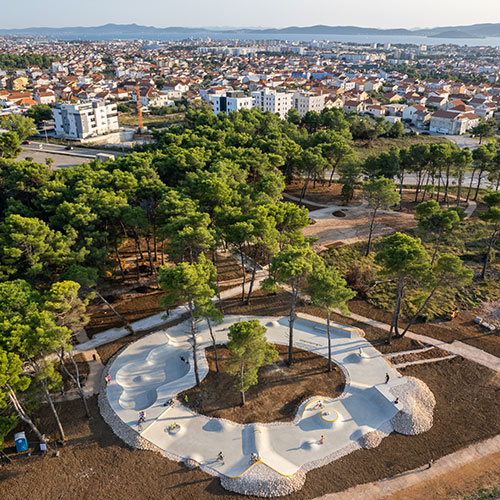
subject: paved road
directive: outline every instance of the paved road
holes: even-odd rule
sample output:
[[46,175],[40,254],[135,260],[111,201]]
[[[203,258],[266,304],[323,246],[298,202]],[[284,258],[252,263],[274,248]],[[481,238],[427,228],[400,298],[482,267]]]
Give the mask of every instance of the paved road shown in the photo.
[[39,151],[35,149],[26,149],[23,145],[23,152],[18,157],[19,160],[24,160],[28,158],[32,158],[36,162],[44,164],[47,158],[50,158],[54,160],[52,167],[54,169],[73,167],[84,163],[88,163],[94,158],[83,158],[77,155],[73,156],[52,153],[43,151]]
[[66,150],[64,146],[43,143],[41,142],[33,142],[28,145],[22,145],[23,150],[18,159],[32,158],[39,163],[45,163],[47,158],[51,158],[54,162],[52,166],[53,169],[73,167],[84,163],[88,163],[94,159],[99,154],[108,154],[116,156],[122,155],[125,153],[101,149],[93,149],[76,147],[72,150]]
[[39,150],[41,144],[44,150],[54,152],[60,152],[64,154],[68,154],[85,157],[88,156],[95,156],[100,153],[107,154],[112,154],[116,156],[125,154],[122,152],[118,152],[104,148],[87,148],[75,146],[73,150],[66,150],[66,146],[54,144],[46,143],[42,141],[33,141],[28,145],[22,145],[23,150]]

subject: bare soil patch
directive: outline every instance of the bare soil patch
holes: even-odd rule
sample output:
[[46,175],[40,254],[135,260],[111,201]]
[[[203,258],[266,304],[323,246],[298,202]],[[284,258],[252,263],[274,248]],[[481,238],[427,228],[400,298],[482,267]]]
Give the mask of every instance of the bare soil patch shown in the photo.
[[[74,355],[74,359],[78,367],[80,383],[85,383],[90,371],[89,366],[82,353]],[[74,386],[73,382],[67,374],[61,369],[63,380],[63,386],[65,391],[71,390]],[[65,365],[69,372],[74,376],[76,375],[76,371],[73,364],[68,358],[65,362]]]
[[216,373],[214,352],[212,347],[205,351],[209,365],[209,373],[200,385],[180,394],[180,400],[187,394],[189,407],[195,411],[211,417],[224,418],[242,424],[256,422],[281,422],[293,420],[301,403],[312,396],[338,397],[344,390],[345,379],[342,370],[334,365],[331,372],[327,372],[327,359],[310,352],[294,348],[294,363],[289,367],[286,363],[288,351],[287,346],[276,345],[280,357],[274,364],[260,368],[258,384],[250,388],[246,395],[246,404],[240,407],[240,394],[234,386],[235,378],[224,371],[225,364],[230,356],[230,351],[225,347],[219,346],[217,349],[220,372]]
[[[324,182],[316,182],[316,187],[311,180],[308,186],[305,197],[306,199],[315,203],[324,204],[330,204],[343,205],[341,194],[342,185],[336,182],[329,185],[328,181]],[[304,180],[300,179],[298,180],[294,180],[287,184],[285,189],[285,193],[299,198],[304,184]],[[360,196],[360,190],[356,190],[353,200],[350,204],[351,206],[361,203]],[[311,206],[310,210],[318,209],[318,207]]]
[[420,352],[407,353],[391,357],[390,360],[392,364],[397,364],[417,361],[437,359],[449,356],[449,352],[444,351],[438,348],[432,348],[427,350]]
[[[111,300],[107,298],[112,304],[115,309],[131,323],[164,311],[160,306],[160,301],[165,293],[157,289],[153,292],[149,291],[131,293],[126,297],[117,297]],[[97,333],[113,328],[118,328],[124,325],[109,308],[96,299],[87,309],[91,319],[85,329],[90,339]]]
[[[164,311],[160,306],[160,301],[165,295],[151,275],[149,265],[144,268],[138,282],[137,275],[133,269],[135,265],[135,245],[129,240],[120,248],[120,256],[125,259],[126,280],[121,280],[118,275],[104,280],[101,292],[117,311],[131,323]],[[85,329],[90,339],[97,333],[113,328],[122,327],[122,323],[110,309],[97,298],[89,306],[87,310],[91,319]],[[235,258],[227,254],[217,254],[216,265],[221,290],[233,287],[234,284],[224,286],[224,281],[237,279],[242,276],[240,264]],[[157,265],[161,264],[162,259],[158,258]]]
[[[426,192],[424,197],[424,191],[419,191],[418,198],[415,202],[415,190],[405,189],[403,191],[401,203],[401,211],[414,214],[416,206],[424,201],[428,201],[436,198],[437,191],[437,187],[433,197],[431,193]],[[444,209],[456,205],[458,197],[456,193],[448,193],[449,204],[443,201],[444,193],[444,188],[441,187],[439,202],[440,206]],[[461,207],[465,209],[468,205],[465,201],[465,197],[467,190],[463,188],[461,195]],[[424,199],[422,200],[423,195]]]

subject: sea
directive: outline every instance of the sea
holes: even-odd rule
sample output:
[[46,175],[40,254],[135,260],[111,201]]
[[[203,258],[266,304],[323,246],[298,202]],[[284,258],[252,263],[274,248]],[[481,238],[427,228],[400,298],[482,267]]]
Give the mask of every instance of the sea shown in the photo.
[[[197,33],[190,36],[189,33],[184,32],[182,33],[168,33],[157,36],[146,36],[134,35],[134,38],[139,38],[150,41],[166,41],[207,38],[219,40],[223,39],[240,40],[271,40],[297,42],[302,41],[324,41],[361,44],[384,44],[389,43],[393,45],[405,44],[422,45],[441,45],[450,44],[462,46],[495,47],[500,47],[500,37],[470,38],[434,38],[422,36],[372,35],[354,35],[340,34],[330,35],[308,34],[273,34],[226,32],[212,32],[204,34]],[[96,38],[90,36],[80,37],[72,36],[70,39],[91,40]],[[99,37],[100,40],[107,39],[116,39],[121,37],[116,35]],[[71,37],[57,36],[60,40]],[[123,39],[132,38],[125,35]]]

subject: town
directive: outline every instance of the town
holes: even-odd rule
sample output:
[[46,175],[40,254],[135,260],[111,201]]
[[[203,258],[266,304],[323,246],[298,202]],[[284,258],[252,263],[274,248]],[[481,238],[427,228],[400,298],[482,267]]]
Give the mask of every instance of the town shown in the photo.
[[[277,28],[159,28],[137,25],[82,26],[96,12],[89,8],[76,28],[19,28],[0,24],[0,499],[161,499],[272,498],[321,500],[484,500],[500,498],[500,161],[500,23],[413,29],[315,25]],[[222,22],[200,4],[204,24]],[[269,11],[281,16],[282,10],[269,4]],[[166,16],[167,6],[152,2]],[[173,17],[188,7],[175,6]]]
[[[310,111],[319,113],[325,109],[338,109],[372,118],[381,118],[390,124],[400,123],[415,132],[457,135],[469,133],[481,123],[491,120],[500,105],[499,69],[500,49],[450,46],[422,46],[360,45],[323,42],[299,43],[216,41],[204,39],[150,45],[146,42],[45,43],[39,40],[0,39],[2,57],[0,67],[0,115],[25,114],[35,105],[53,105],[54,137],[84,139],[110,134],[130,125],[129,113],[137,101],[137,86],[144,113],[174,120],[189,107],[205,103],[213,109],[214,114],[256,107],[265,112],[277,113],[284,120],[292,108],[302,117]],[[30,63],[29,57],[21,57],[35,51],[43,66]],[[76,115],[83,124],[76,129]],[[73,116],[72,120],[62,119],[69,114]],[[93,109],[87,110],[91,100]]]

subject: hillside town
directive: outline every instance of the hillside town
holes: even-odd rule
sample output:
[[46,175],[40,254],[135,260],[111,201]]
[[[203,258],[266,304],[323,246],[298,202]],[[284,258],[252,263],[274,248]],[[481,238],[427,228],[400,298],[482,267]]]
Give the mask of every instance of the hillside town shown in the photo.
[[[457,135],[468,133],[481,122],[493,118],[500,105],[499,48],[444,46],[420,46],[362,45],[322,42],[243,42],[196,39],[179,42],[112,41],[108,42],[48,42],[35,39],[3,38],[0,42],[0,115],[25,114],[32,106],[47,105],[54,108],[54,134],[58,137],[83,139],[115,132],[119,127],[118,111],[135,107],[139,94],[144,113],[175,113],[181,103],[184,108],[204,102],[215,114],[254,107],[277,114],[284,120],[292,108],[302,116],[311,111],[320,112],[325,109],[336,109],[393,123],[400,122],[415,132]],[[34,64],[24,66],[9,61],[9,54],[21,55],[35,52],[44,58],[44,67]],[[84,127],[62,122],[61,116],[83,116]]]

